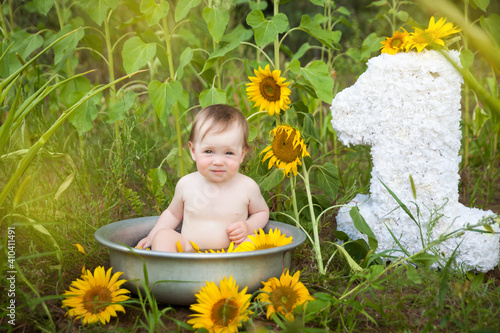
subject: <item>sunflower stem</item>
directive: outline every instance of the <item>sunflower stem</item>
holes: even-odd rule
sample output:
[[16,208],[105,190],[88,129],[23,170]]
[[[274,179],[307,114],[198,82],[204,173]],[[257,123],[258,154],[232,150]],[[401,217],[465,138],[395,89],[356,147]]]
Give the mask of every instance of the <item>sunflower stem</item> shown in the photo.
[[[275,41],[274,41],[275,69],[278,70],[280,69],[279,48],[279,35],[277,35]],[[274,15],[275,17],[278,13],[279,15],[279,4],[280,0],[274,0]]]
[[[173,109],[175,124],[177,141],[178,149],[178,154],[180,169],[180,175],[183,176],[185,175],[185,172],[183,156],[183,151],[182,136],[180,122],[178,103],[176,102],[174,105]],[[163,25],[168,57],[168,61],[170,77],[172,81],[175,81],[175,74],[172,53],[171,37],[169,31],[168,24],[165,16],[163,19]]]
[[292,204],[295,217],[296,226],[299,228],[300,228],[299,216],[297,204],[296,193],[296,184],[297,180],[296,175],[293,175],[292,173],[292,175],[290,178],[292,193]]
[[314,242],[313,245],[319,270],[320,274],[326,274],[323,264],[321,249],[319,238],[318,227],[318,221],[315,216],[314,205],[312,200],[312,196],[310,188],[309,173],[306,164],[302,158],[302,166],[303,164],[302,170],[305,187],[308,201],[308,205],[310,213],[313,232],[313,238]]

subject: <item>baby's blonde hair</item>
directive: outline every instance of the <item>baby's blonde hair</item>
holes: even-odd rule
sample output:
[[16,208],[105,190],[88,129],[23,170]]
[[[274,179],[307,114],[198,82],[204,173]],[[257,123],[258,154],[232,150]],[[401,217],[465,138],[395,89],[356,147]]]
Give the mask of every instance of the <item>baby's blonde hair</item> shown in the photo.
[[[247,120],[240,110],[229,105],[223,104],[215,104],[203,108],[195,117],[192,127],[189,139],[190,142],[194,142],[198,135],[201,135],[200,139],[202,140],[206,134],[215,129],[218,133],[223,132],[231,126],[235,124],[239,126],[242,132],[243,144],[243,148],[248,149],[249,147],[248,140],[249,128]],[[210,123],[203,133],[199,133],[202,125],[209,122]]]

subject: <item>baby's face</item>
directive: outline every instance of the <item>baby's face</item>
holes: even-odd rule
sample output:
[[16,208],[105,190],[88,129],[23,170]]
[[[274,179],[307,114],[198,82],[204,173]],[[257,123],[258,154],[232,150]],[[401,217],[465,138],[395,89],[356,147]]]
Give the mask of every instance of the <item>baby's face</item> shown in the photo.
[[189,142],[190,151],[193,159],[196,163],[198,171],[206,178],[211,181],[217,183],[221,183],[230,179],[237,174],[240,165],[244,158],[246,151],[243,147],[243,138],[241,129],[237,125],[233,125],[223,132],[209,131],[202,139],[198,137],[194,142]]

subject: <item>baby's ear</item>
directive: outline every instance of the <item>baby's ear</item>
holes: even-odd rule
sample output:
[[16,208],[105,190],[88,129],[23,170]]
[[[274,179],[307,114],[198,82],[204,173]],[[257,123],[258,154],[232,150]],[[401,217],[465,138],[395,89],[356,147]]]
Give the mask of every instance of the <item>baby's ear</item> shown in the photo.
[[194,160],[192,161],[196,161],[194,148],[194,144],[190,141],[188,141],[188,144],[192,159]]
[[247,147],[243,147],[242,150],[242,154],[241,156],[242,162],[245,157],[247,152],[248,152],[248,148]]

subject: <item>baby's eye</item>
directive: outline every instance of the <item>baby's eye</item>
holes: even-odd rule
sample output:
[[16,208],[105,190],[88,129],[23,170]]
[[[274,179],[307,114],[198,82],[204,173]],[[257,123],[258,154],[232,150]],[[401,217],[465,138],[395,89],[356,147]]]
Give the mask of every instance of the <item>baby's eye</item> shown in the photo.
[[204,153],[207,154],[212,154],[212,150],[205,150]]
[[226,152],[227,155],[234,155],[234,153],[232,152]]

